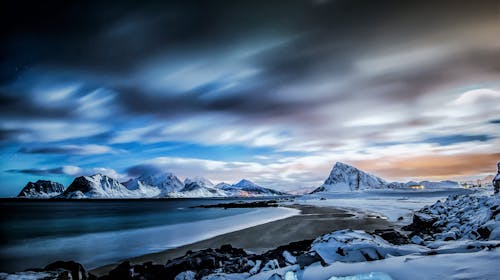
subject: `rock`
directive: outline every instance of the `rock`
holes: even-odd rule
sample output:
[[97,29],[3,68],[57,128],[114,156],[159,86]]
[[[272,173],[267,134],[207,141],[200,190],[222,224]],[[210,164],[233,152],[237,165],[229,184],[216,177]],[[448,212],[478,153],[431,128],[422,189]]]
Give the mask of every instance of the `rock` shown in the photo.
[[55,262],[50,264],[45,267],[44,270],[47,271],[65,270],[69,271],[72,277],[72,279],[77,280],[85,280],[89,279],[85,270],[83,266],[79,263],[72,261],[57,261]]
[[301,269],[310,265],[317,262],[323,262],[322,258],[317,254],[312,254],[308,253],[306,254],[302,254],[297,257],[297,262],[299,265]]
[[261,270],[261,271],[265,271],[274,270],[278,268],[280,268],[280,266],[277,260],[269,260],[264,266]]
[[294,271],[287,271],[284,276],[284,280],[298,280],[298,277],[296,272]]
[[24,198],[49,198],[54,197],[63,193],[64,191],[64,186],[59,183],[46,180],[39,180],[35,182],[28,182],[18,195],[17,197]]
[[407,236],[393,229],[383,229],[379,230],[376,230],[372,233],[381,237],[385,240],[392,244],[397,245],[407,244],[411,243]]
[[121,279],[126,280],[131,280],[133,279],[132,274],[132,268],[129,262],[125,261],[118,265],[117,267],[110,271],[106,279],[113,280],[117,280]]
[[267,280],[282,280],[282,278],[279,274],[275,273],[272,275],[271,274],[271,278],[270,276]]
[[424,241],[420,236],[416,235],[415,235],[411,238],[411,242],[418,245],[422,245],[424,242]]
[[185,271],[183,272],[182,272],[175,277],[174,280],[195,280],[196,273],[192,271]]
[[477,231],[481,237],[481,238],[486,239],[488,239],[490,235],[491,231],[486,227],[481,227],[477,229]]

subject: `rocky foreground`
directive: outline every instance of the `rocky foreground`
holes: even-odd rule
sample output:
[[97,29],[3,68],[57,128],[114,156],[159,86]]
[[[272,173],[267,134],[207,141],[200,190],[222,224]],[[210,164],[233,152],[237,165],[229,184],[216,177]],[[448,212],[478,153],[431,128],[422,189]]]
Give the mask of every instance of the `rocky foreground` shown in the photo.
[[[426,256],[444,254],[469,253],[500,248],[500,214],[499,195],[455,195],[449,197],[444,201],[439,201],[414,213],[413,222],[399,230],[387,229],[370,232],[346,229],[332,232],[321,236],[313,240],[305,240],[288,244],[261,254],[253,254],[229,245],[224,245],[217,249],[208,249],[194,252],[190,251],[183,256],[169,261],[164,264],[154,264],[150,262],[132,265],[128,262],[123,262],[106,275],[98,277],[90,274],[78,263],[70,262],[56,262],[42,269],[34,269],[14,274],[0,274],[0,279],[20,279],[14,277],[26,276],[26,279],[168,279],[176,280],[187,279],[213,280],[218,279],[245,279],[253,276],[266,275],[265,279],[277,280],[282,279],[298,279],[299,272],[315,263],[325,266],[337,263],[359,263],[410,255],[415,256]],[[381,274],[378,279],[391,279],[389,275]]]

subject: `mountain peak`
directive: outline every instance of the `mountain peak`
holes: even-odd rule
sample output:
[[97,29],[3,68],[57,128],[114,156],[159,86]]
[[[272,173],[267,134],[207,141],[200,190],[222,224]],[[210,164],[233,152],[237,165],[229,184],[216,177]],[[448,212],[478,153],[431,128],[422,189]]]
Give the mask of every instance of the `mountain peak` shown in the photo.
[[336,162],[331,171],[328,178],[324,182],[322,186],[313,191],[313,193],[327,191],[325,192],[351,191],[368,189],[375,188],[383,188],[388,185],[386,181],[374,175],[362,171],[355,167],[345,163],[341,162]]
[[246,179],[243,179],[241,180],[237,183],[234,185],[238,187],[249,186],[257,186],[257,184],[255,184],[255,183],[251,181]]
[[18,195],[18,197],[35,198],[48,198],[56,196],[64,192],[64,187],[61,183],[54,182],[47,180],[38,180],[35,182],[28,182]]

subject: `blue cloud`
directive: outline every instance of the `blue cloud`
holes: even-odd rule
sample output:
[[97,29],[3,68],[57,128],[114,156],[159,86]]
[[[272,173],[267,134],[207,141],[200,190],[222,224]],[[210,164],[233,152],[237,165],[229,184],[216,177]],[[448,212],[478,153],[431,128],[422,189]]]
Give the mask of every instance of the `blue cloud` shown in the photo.
[[442,146],[446,146],[455,144],[459,143],[470,142],[478,141],[481,142],[485,142],[495,138],[495,137],[486,134],[472,135],[459,134],[444,136],[431,137],[426,139],[420,142],[427,143],[431,143],[438,144]]

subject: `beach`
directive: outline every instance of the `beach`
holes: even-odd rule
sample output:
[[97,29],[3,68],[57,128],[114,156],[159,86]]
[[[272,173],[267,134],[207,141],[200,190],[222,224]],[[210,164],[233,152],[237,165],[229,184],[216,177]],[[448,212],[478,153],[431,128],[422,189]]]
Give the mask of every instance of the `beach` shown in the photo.
[[[368,231],[377,229],[392,228],[391,223],[375,215],[362,212],[355,212],[333,207],[322,207],[303,205],[286,205],[288,207],[300,210],[300,214],[283,219],[216,236],[205,240],[167,250],[126,259],[133,264],[140,264],[148,261],[155,263],[164,264],[169,260],[182,256],[189,250],[194,251],[209,248],[217,248],[225,244],[231,244],[233,247],[242,248],[249,252],[260,253],[291,242],[309,239],[313,239],[323,234],[329,233],[336,230],[348,228],[353,229],[367,230]],[[104,275],[119,264],[115,263],[92,269],[90,272],[96,275]]]

